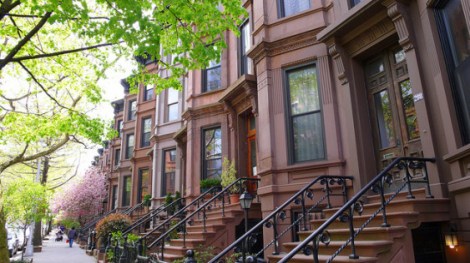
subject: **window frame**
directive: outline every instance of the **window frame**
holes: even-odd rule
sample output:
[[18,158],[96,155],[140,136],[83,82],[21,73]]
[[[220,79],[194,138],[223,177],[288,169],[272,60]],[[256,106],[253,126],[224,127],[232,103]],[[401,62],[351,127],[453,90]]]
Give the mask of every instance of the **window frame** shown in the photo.
[[149,101],[154,99],[154,87],[153,87],[149,84],[148,84],[143,87],[144,90],[143,95],[143,101]]
[[[201,145],[201,157],[202,155],[201,162],[202,160],[201,167],[202,171],[201,172],[201,179],[206,179],[208,178],[207,167],[207,161],[205,151],[206,153],[205,140],[205,135],[207,131],[213,130],[220,129],[220,149],[221,147],[220,154],[220,158],[215,158],[210,160],[219,159],[222,164],[223,148],[223,143],[222,129],[221,125],[213,125],[215,126],[206,127],[202,128]],[[220,178],[220,173],[218,177]],[[221,169],[220,167],[220,171],[221,173]]]
[[210,67],[206,67],[206,68],[202,70],[203,75],[202,78],[202,93],[205,93],[214,91],[222,89],[222,76],[220,76],[220,85],[219,87],[214,89],[208,90],[208,72],[215,69],[220,68],[220,72],[222,73],[222,64],[220,60],[217,65]]
[[349,8],[350,9],[351,9],[360,4],[363,0],[358,0],[359,2],[356,3],[357,0],[352,0],[348,0]]
[[[123,176],[123,180],[122,197],[122,203],[121,201],[122,207],[127,207],[131,205],[132,186],[132,176],[130,175],[125,175],[127,176]],[[130,186],[128,194],[127,193],[126,189],[127,187],[127,179],[128,181]],[[127,198],[128,198],[128,203],[125,203],[125,202]]]
[[[151,141],[152,125],[153,121],[151,116],[149,116],[141,119],[141,135],[140,146],[141,148],[148,147],[151,145]],[[145,132],[145,121],[150,121],[150,130],[147,132]],[[149,134],[148,139],[148,141],[144,140],[146,139],[146,134]]]
[[[250,49],[251,47],[252,49],[253,45],[251,34],[252,30],[251,29],[251,23],[249,18],[247,18],[247,19],[243,21],[239,27],[240,37],[238,43],[238,48],[239,56],[238,54],[239,64],[239,76],[242,76],[248,74],[252,74],[254,73],[252,72],[248,72],[248,66],[250,62],[253,63],[250,59],[245,51],[244,39],[243,30],[245,26],[249,26],[250,44]],[[251,68],[253,72],[253,70],[253,64]]]
[[[128,110],[127,120],[130,121],[134,120],[136,119],[137,107],[137,100],[134,99],[129,101]],[[135,109],[133,112],[132,107],[132,106],[135,102]]]
[[[325,126],[323,112],[323,103],[321,97],[321,90],[320,83],[318,77],[318,68],[316,62],[311,62],[299,65],[298,65],[283,69],[283,85],[284,89],[286,113],[285,117],[286,125],[286,130],[288,149],[288,164],[291,165],[308,162],[321,161],[327,159],[327,153],[325,133]],[[316,114],[320,114],[320,118],[322,126],[321,129],[322,133],[323,155],[321,158],[314,158],[306,160],[296,160],[293,119],[297,117],[312,115]],[[292,115],[291,102],[291,95],[289,81],[289,72],[292,72],[304,69],[310,68],[311,66],[315,71],[317,83],[318,97],[319,109],[307,112],[297,113],[299,114]]]
[[[167,191],[166,187],[167,179],[167,174],[172,173],[176,181],[176,157],[177,151],[176,147],[172,147],[172,148],[163,149],[162,152],[162,168],[161,187],[161,192],[160,196],[162,197],[166,196],[168,192]],[[171,151],[175,151],[175,161],[174,159],[175,165],[175,171],[171,172],[166,172],[166,153]],[[176,187],[174,185],[175,189],[176,191]]]
[[118,121],[117,119],[116,125],[116,129],[118,133],[118,134],[117,138],[121,138],[122,135],[123,121],[124,120],[120,119]]
[[122,149],[119,148],[115,149],[114,154],[114,167],[119,167],[121,158],[121,150]]
[[[180,95],[180,91],[177,90],[172,88],[170,88],[166,90],[165,97],[165,119],[164,117],[165,122],[169,122],[176,121],[180,119],[179,112],[179,105]],[[170,119],[170,107],[177,105],[177,111],[178,113],[175,119]],[[174,102],[169,103],[169,97],[170,89],[176,92],[177,92],[177,100]]]
[[112,188],[112,193],[111,206],[111,210],[113,210],[117,208],[118,200],[118,185],[113,185]]
[[[137,197],[137,203],[141,203],[143,200],[143,195],[142,197],[143,190],[142,192],[143,184],[143,172],[146,171],[148,172],[148,176],[149,178],[146,179],[150,179],[150,171],[149,167],[143,167],[138,169],[138,178]],[[147,190],[149,190],[149,185],[147,181],[147,186],[146,184]],[[150,191],[148,191],[149,193],[150,195]]]
[[[135,147],[135,137],[134,133],[130,133],[126,135],[126,146],[125,155],[125,159],[131,159],[133,154],[133,151]],[[132,150],[130,150],[129,145],[129,140],[130,136],[133,136],[134,142],[132,146]]]
[[[461,144],[466,145],[470,144],[470,118],[468,121],[463,114],[465,107],[470,108],[470,105],[464,106],[461,100],[462,94],[460,94],[459,89],[463,89],[461,88],[455,75],[457,68],[452,49],[452,44],[449,38],[450,31],[448,33],[447,26],[448,22],[445,17],[444,11],[445,7],[451,2],[448,0],[439,0],[434,5],[434,10],[433,8],[439,38],[441,43],[442,51],[443,55],[449,82],[453,99],[454,107],[459,129]],[[460,4],[462,4],[462,0],[460,0]]]
[[293,16],[300,13],[312,8],[312,1],[310,0],[308,0],[309,4],[309,8],[287,15],[285,13],[285,5],[284,7],[285,0],[277,0],[278,8],[278,16],[279,18],[283,18]]

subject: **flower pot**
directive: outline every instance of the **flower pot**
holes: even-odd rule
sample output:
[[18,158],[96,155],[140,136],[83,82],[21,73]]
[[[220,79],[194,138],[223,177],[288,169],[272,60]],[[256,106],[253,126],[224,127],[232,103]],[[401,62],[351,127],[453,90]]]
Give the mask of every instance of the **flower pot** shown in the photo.
[[232,204],[239,203],[239,199],[240,195],[238,194],[230,194],[229,199],[230,197],[230,203]]

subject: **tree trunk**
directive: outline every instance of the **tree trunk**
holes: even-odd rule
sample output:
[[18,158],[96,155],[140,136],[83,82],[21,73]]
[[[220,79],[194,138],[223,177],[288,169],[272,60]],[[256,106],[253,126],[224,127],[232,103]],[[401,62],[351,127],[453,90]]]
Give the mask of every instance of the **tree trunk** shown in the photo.
[[2,208],[2,210],[0,210],[0,226],[3,226],[1,227],[0,228],[0,262],[4,263],[9,262],[9,254],[7,240],[7,236],[5,227],[4,227],[6,222],[4,213]]

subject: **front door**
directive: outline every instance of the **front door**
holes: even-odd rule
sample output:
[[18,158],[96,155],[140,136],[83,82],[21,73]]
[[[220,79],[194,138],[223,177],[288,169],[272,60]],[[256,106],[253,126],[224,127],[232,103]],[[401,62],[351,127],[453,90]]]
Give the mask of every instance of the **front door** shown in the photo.
[[374,135],[374,143],[377,163],[379,170],[382,170],[394,159],[401,156],[411,156],[418,157],[422,155],[419,129],[409,75],[404,51],[401,48],[398,47],[387,50],[371,59],[366,62],[365,69],[367,84],[369,104]]
[[[257,174],[256,143],[256,123],[254,115],[250,114],[246,120],[247,138],[246,137],[247,149],[247,174],[248,178],[254,178]],[[248,191],[251,193],[255,193],[256,189],[256,183],[250,182],[248,185]]]

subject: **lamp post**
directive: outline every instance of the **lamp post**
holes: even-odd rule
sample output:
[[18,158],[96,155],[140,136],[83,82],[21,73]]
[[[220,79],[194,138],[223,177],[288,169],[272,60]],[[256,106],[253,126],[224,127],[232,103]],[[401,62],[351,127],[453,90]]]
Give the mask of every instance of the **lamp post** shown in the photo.
[[[248,231],[248,210],[250,209],[252,201],[253,201],[253,196],[250,194],[245,190],[243,194],[240,197],[240,205],[241,207],[244,211],[245,233]],[[248,237],[243,243],[242,253],[243,263],[247,262],[246,261],[246,250],[248,247]]]

